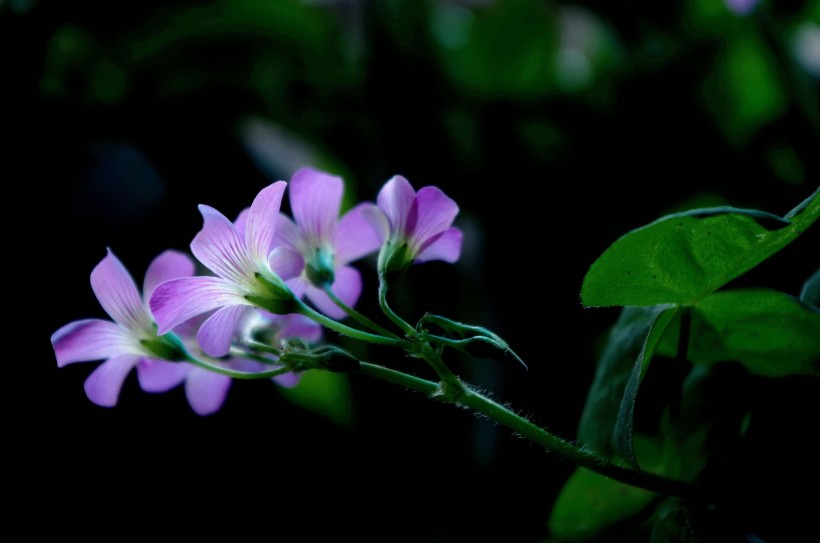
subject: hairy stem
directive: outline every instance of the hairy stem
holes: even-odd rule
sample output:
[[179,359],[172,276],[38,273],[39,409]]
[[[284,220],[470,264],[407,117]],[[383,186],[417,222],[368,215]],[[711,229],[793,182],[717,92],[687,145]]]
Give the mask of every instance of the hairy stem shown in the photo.
[[554,435],[504,406],[481,394],[461,384],[463,390],[456,400],[451,400],[442,385],[401,372],[371,363],[361,362],[358,372],[373,377],[410,389],[438,399],[469,408],[485,416],[540,445],[545,449],[580,466],[617,481],[664,495],[672,495],[687,498],[700,498],[701,494],[695,485],[649,473],[635,470],[617,465],[573,443]]

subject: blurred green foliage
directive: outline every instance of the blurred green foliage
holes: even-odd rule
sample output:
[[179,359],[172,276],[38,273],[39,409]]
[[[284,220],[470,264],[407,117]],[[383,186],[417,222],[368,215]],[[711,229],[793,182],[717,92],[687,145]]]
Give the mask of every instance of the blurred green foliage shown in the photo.
[[345,374],[322,371],[308,371],[303,373],[297,385],[292,388],[279,388],[280,393],[290,402],[323,416],[340,425],[350,425],[353,416],[350,389],[348,378]]
[[[142,14],[121,32],[106,36],[70,21],[55,27],[48,44],[40,82],[40,91],[53,100],[80,100],[108,107],[121,103],[137,91],[159,99],[190,94],[218,85],[242,89],[255,99],[239,109],[239,115],[259,114],[319,141],[332,123],[326,113],[341,117],[359,106],[357,96],[366,95],[372,62],[381,52],[370,48],[369,28],[382,28],[391,33],[402,54],[426,54],[437,62],[432,68],[462,99],[461,107],[445,112],[445,123],[454,147],[468,163],[475,155],[478,133],[468,112],[501,99],[527,104],[533,100],[577,100],[596,108],[613,107],[619,83],[650,71],[659,72],[688,54],[704,55],[693,80],[704,111],[734,145],[746,145],[756,133],[785,114],[792,106],[800,110],[816,134],[820,134],[817,81],[818,3],[811,1],[785,15],[764,1],[748,14],[737,14],[718,0],[690,0],[681,6],[679,22],[666,29],[645,24],[638,36],[624,36],[601,14],[581,3],[546,3],[524,0],[413,2],[389,1],[371,7],[360,1],[308,3],[301,1],[220,0],[204,3],[175,3]],[[794,185],[805,181],[805,168],[792,142],[772,140],[766,147],[772,174]],[[546,120],[532,120],[521,125],[522,141],[535,143],[536,152],[561,152],[561,129]]]

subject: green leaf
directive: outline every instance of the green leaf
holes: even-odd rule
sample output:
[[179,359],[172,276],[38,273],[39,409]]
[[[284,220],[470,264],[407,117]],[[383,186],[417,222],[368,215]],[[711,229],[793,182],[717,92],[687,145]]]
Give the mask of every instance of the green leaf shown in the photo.
[[613,432],[623,400],[625,390],[637,358],[644,348],[646,338],[659,316],[671,308],[668,306],[654,306],[650,307],[627,307],[622,310],[620,317],[611,331],[605,348],[599,359],[595,376],[580,419],[577,438],[587,446],[607,456],[611,455],[612,451]]
[[560,493],[552,510],[548,523],[551,533],[557,537],[574,541],[582,541],[594,539],[612,526],[638,513],[651,503],[656,495],[648,491],[609,479],[580,467],[571,476]]
[[647,306],[661,304],[695,305],[704,297],[757,265],[784,247],[809,227],[820,215],[820,188],[812,196],[783,218],[758,211],[724,207],[694,210],[666,216],[648,225],[630,232],[616,241],[593,264],[584,279],[581,296],[586,307],[625,306]]
[[[740,289],[714,293],[704,298],[693,310],[692,330],[688,353],[689,360],[696,363],[709,364],[725,361],[738,361],[750,372],[762,376],[777,377],[798,374],[817,374],[820,361],[820,312],[797,299],[780,292],[767,289]],[[665,355],[672,355],[677,347],[677,331],[666,334],[657,351]]]
[[804,283],[800,296],[800,300],[815,307],[815,308],[820,307],[820,268]]
[[[563,487],[556,499],[548,521],[548,525],[552,535],[563,540],[582,541],[595,539],[607,530],[642,511],[657,498],[655,493],[607,478],[583,468],[578,468],[573,473]],[[646,465],[656,468],[660,466],[663,455],[657,443],[642,436],[636,435],[636,447],[639,458]]]
[[640,469],[635,453],[633,443],[633,429],[635,404],[640,384],[653,357],[656,349],[667,328],[678,311],[677,307],[669,308],[657,315],[649,330],[640,353],[636,359],[622,398],[614,430],[614,443],[615,451],[631,463],[636,469]]
[[658,435],[663,444],[667,459],[665,475],[679,480],[694,481],[705,467],[716,446],[728,444],[733,445],[740,434],[740,421],[745,413],[744,407],[735,402],[726,401],[727,394],[715,394],[714,390],[720,390],[727,386],[737,385],[736,380],[729,381],[724,378],[717,379],[711,366],[693,365],[683,383],[679,403],[666,406],[659,422]]
[[298,384],[293,388],[280,387],[280,392],[287,400],[296,405],[322,415],[340,425],[349,425],[352,420],[352,405],[348,378],[344,374],[318,370],[310,370],[301,374],[301,378]]
[[653,528],[650,536],[649,543],[700,543],[702,540],[695,529],[689,508],[685,502],[677,498],[670,498],[665,500],[658,506],[654,516]]

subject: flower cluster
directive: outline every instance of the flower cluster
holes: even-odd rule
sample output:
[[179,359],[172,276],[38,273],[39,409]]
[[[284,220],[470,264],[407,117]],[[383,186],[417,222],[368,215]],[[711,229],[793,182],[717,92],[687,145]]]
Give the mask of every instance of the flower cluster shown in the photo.
[[[170,249],[156,257],[146,271],[142,294],[126,268],[110,250],[91,273],[91,287],[110,320],[90,319],[75,321],[59,329],[51,338],[59,367],[81,361],[105,360],[87,378],[84,389],[93,403],[114,406],[133,368],[143,391],[159,393],[183,385],[190,407],[201,416],[216,412],[223,404],[233,379],[264,379],[285,387],[297,386],[303,371],[353,372],[421,393],[436,400],[476,412],[578,465],[556,498],[548,524],[553,535],[568,540],[595,537],[626,524],[615,517],[640,518],[640,528],[674,538],[674,519],[680,515],[682,533],[689,533],[692,515],[719,511],[726,496],[714,495],[715,481],[709,481],[710,452],[734,449],[744,438],[750,413],[732,408],[728,414],[698,396],[704,390],[726,383],[726,375],[712,368],[726,361],[758,377],[813,376],[817,375],[820,271],[811,275],[798,298],[770,289],[721,288],[789,243],[820,218],[820,189],[785,216],[723,206],[675,213],[622,236],[592,266],[583,281],[581,297],[585,307],[623,306],[622,314],[610,333],[579,423],[578,441],[567,441],[471,386],[450,368],[444,354],[457,350],[477,358],[524,362],[499,335],[483,327],[425,312],[413,325],[389,306],[388,295],[393,279],[415,262],[438,260],[454,263],[461,254],[462,232],[452,226],[459,210],[455,203],[435,186],[415,190],[405,178],[396,175],[383,186],[375,203],[362,203],[341,214],[344,184],[340,178],[307,167],[296,172],[289,183],[279,181],[263,189],[234,222],[212,207],[199,206],[205,223],[189,247],[207,274],[196,275],[197,263],[187,255]],[[678,365],[693,362],[669,405],[663,405],[663,423],[654,430],[634,425],[636,401],[647,366],[659,356],[674,356]],[[324,328],[356,340],[392,347],[436,373],[435,381],[356,356],[322,339]],[[354,308],[363,292],[362,275],[351,264],[378,251],[378,304],[385,321],[380,324]],[[288,186],[292,217],[279,213]],[[309,378],[291,398],[310,396]],[[579,530],[579,512],[591,511]],[[322,401],[338,396],[326,390]]]
[[[452,225],[459,208],[439,189],[427,186],[416,192],[405,178],[396,175],[383,186],[375,204],[365,202],[340,215],[344,186],[341,178],[308,167],[295,172],[289,184],[281,180],[263,189],[234,222],[212,207],[200,205],[204,225],[190,244],[191,253],[211,274],[195,275],[195,262],[186,254],[169,250],[156,257],[145,274],[142,296],[127,269],[111,251],[91,272],[91,286],[100,304],[112,320],[90,319],[75,321],[59,329],[51,338],[58,366],[85,361],[105,360],[85,381],[85,391],[91,401],[102,406],[115,406],[126,377],[135,367],[140,387],[147,392],[164,392],[184,383],[187,398],[194,412],[205,415],[217,411],[225,400],[232,378],[270,378],[283,386],[293,386],[312,353],[325,352],[314,346],[321,336],[321,324],[331,327],[353,313],[362,290],[361,274],[349,264],[378,251],[379,277],[395,276],[413,263],[432,260],[456,261],[460,254],[462,233]],[[279,211],[288,186],[292,219]]]

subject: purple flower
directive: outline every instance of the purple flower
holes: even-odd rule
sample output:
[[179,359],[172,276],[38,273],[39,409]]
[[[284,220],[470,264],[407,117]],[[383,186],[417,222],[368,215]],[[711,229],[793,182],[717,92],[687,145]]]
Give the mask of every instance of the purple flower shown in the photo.
[[412,263],[434,260],[441,260],[452,263],[460,257],[462,232],[451,225],[459,211],[458,206],[437,187],[425,186],[416,193],[408,181],[403,176],[395,176],[384,185],[377,198],[378,208],[371,205],[361,211],[384,244],[379,255],[379,274],[398,274]]
[[342,178],[309,168],[302,168],[293,175],[289,185],[290,203],[295,222],[283,214],[279,216],[274,245],[292,248],[301,254],[305,262],[305,269],[301,275],[288,283],[297,295],[304,293],[317,308],[333,318],[343,318],[346,314],[337,307],[323,291],[323,287],[330,286],[337,297],[350,306],[355,305],[361,293],[362,284],[359,272],[347,264],[377,250],[381,246],[381,242],[361,214],[364,204],[354,208],[339,218],[343,192]]
[[[137,373],[140,386],[144,392],[159,393],[168,391],[184,382],[186,398],[193,411],[200,415],[209,415],[219,410],[224,402],[231,383],[231,378],[187,363],[174,363],[158,359],[142,358],[137,365]],[[228,361],[213,363],[230,369],[249,372],[260,371],[260,364],[251,361],[232,359]]]
[[198,206],[204,218],[204,226],[191,243],[191,250],[198,260],[215,273],[217,277],[188,277],[171,280],[159,285],[151,296],[150,307],[159,326],[159,333],[164,334],[186,321],[201,314],[216,310],[200,327],[197,338],[204,352],[216,358],[227,354],[238,322],[248,306],[255,306],[278,314],[295,312],[295,298],[284,281],[299,275],[304,265],[301,256],[293,250],[282,247],[270,251],[283,194],[287,184],[280,180],[263,189],[255,199],[240,230],[217,210],[205,205]]
[[733,12],[738,15],[745,15],[751,12],[755,8],[759,1],[760,0],[725,0],[726,6]]
[[[170,338],[162,338],[157,336],[154,322],[138,292],[135,282],[120,260],[109,250],[107,255],[91,272],[91,286],[100,304],[114,322],[98,319],[77,320],[62,327],[52,335],[51,339],[59,368],[75,362],[105,360],[85,381],[84,388],[89,399],[97,405],[109,407],[116,405],[124,381],[128,374],[142,358],[156,358],[179,359],[183,353]],[[193,264],[187,256],[173,251],[166,251],[153,260],[146,273],[144,284],[144,293],[149,294],[159,282],[193,274]]]
[[[223,405],[232,382],[231,377],[223,375],[186,363],[173,363],[160,360],[143,358],[136,367],[141,388],[147,392],[165,392],[183,383],[187,400],[192,409],[199,415],[209,415],[219,410]],[[248,335],[254,333],[267,333],[271,335],[267,340],[274,344],[290,338],[300,338],[310,342],[318,340],[321,334],[321,327],[306,317],[297,314],[281,315],[263,315],[261,311],[252,310],[245,313],[244,322],[238,327]],[[233,358],[223,361],[209,361],[214,364],[238,371],[255,372],[270,369],[255,361],[241,358]],[[185,323],[175,329],[191,352],[196,353],[197,347],[194,337],[195,323]],[[298,381],[298,376],[292,372],[272,378],[277,384],[287,387],[294,387]],[[184,329],[191,330],[190,335],[186,335]]]
[[[291,340],[297,339],[307,343],[316,343],[322,336],[322,326],[302,314],[273,315],[264,311],[251,311],[241,327],[242,335],[246,342],[255,341],[261,341],[266,344],[284,350],[285,344]],[[296,386],[300,375],[290,372],[272,378],[274,382],[287,388]]]

